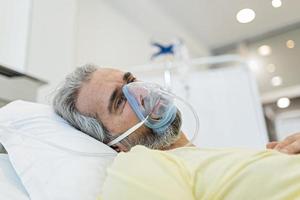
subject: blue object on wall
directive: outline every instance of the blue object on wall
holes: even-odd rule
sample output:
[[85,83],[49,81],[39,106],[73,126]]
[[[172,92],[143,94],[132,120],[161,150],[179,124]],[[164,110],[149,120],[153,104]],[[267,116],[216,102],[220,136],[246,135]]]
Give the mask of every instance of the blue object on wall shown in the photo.
[[156,43],[152,43],[152,45],[160,49],[159,50],[159,51],[155,53],[151,56],[151,59],[153,59],[161,55],[164,55],[169,54],[174,55],[174,46],[175,46],[174,44],[166,45],[167,46],[154,42]]

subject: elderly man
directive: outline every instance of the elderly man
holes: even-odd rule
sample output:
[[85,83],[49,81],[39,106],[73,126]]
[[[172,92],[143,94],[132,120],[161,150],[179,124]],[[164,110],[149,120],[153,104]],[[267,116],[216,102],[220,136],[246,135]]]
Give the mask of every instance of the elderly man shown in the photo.
[[[98,68],[92,65],[87,65],[78,68],[71,74],[67,77],[64,83],[57,93],[53,101],[54,110],[73,126],[100,141],[107,143],[137,124],[139,120],[126,100],[122,91],[122,87],[126,84],[136,81],[136,78],[129,72],[123,72],[119,70],[106,68]],[[138,129],[132,134],[118,143],[112,146],[117,151],[127,151],[132,147],[139,144],[154,149],[170,149],[186,145],[188,142],[184,135],[180,130],[182,119],[178,110],[175,118],[163,135],[155,134],[150,128],[143,126]],[[287,153],[300,153],[300,135],[296,134],[281,142],[273,142],[267,145],[268,148],[275,149]]]
[[[111,141],[138,123],[139,120],[124,96],[122,89],[124,85],[135,81],[137,79],[129,72],[124,72],[114,69],[98,68],[89,64],[78,69],[67,77],[65,83],[58,91],[54,99],[53,104],[55,111],[73,126],[100,141],[107,143]],[[164,132],[164,134],[155,134],[153,130],[143,125],[132,134],[116,144],[112,146],[116,151],[127,151],[132,147],[139,144],[154,149],[168,149],[186,145],[188,142],[180,130],[181,124],[181,118],[180,113],[178,110],[175,118],[168,128]]]
[[[145,125],[138,125],[144,123],[138,116],[129,99],[125,94],[123,86],[135,81],[137,79],[130,73],[112,69],[98,68],[87,64],[68,76],[64,84],[59,90],[53,101],[54,110],[72,125],[80,130],[101,141],[108,144],[128,132],[134,130],[132,134],[117,141],[112,147],[118,151],[128,151],[135,146],[129,153],[120,153],[109,168],[103,191],[99,199],[111,200],[124,199],[140,199],[149,200],[158,199],[173,200],[216,199],[220,200],[253,199],[271,200],[276,199],[300,199],[300,193],[300,157],[283,154],[278,151],[290,154],[296,154],[300,152],[300,134],[295,134],[280,142],[268,143],[267,148],[279,151],[265,150],[261,151],[241,149],[201,149],[194,147],[184,147],[188,142],[180,130],[181,118],[179,111],[174,112],[174,116],[162,134],[157,134],[156,129],[152,129]],[[167,149],[170,151],[158,151]]]

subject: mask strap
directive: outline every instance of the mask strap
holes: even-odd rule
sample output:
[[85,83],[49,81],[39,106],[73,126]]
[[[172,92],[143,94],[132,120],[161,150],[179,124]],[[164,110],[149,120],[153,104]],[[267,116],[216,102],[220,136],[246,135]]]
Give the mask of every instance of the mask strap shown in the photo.
[[132,127],[124,133],[119,136],[107,144],[109,146],[111,146],[119,142],[130,135],[132,133],[144,124],[145,120],[146,121],[148,117],[148,115],[145,119]]

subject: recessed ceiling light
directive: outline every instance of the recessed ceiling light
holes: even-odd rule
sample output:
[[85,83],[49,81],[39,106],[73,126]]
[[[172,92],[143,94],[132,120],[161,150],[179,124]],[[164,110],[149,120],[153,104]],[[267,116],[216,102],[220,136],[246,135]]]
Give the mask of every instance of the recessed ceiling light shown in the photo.
[[287,48],[290,48],[291,49],[295,47],[295,42],[292,40],[288,40],[286,43]]
[[282,6],[282,1],[280,0],[272,0],[272,5],[274,8],[278,8]]
[[255,18],[255,14],[254,10],[247,8],[245,9],[243,9],[238,12],[236,16],[236,19],[239,21],[237,22],[244,23],[248,23],[254,20]]
[[271,84],[276,87],[277,86],[283,85],[282,84],[282,78],[279,76],[274,76],[271,80]]
[[271,73],[275,72],[276,70],[276,66],[273,64],[268,64],[267,67],[266,67],[268,72]]
[[258,48],[258,53],[262,56],[267,56],[271,54],[272,50],[270,46],[267,45],[263,45]]
[[280,108],[285,108],[289,107],[290,103],[290,99],[286,97],[283,97],[277,100],[277,106]]

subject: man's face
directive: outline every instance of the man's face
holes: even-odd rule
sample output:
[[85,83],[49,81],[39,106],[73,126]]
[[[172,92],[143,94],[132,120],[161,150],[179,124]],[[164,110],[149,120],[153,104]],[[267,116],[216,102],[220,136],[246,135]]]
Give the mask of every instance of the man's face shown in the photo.
[[79,93],[76,105],[79,112],[92,115],[97,117],[104,125],[109,132],[113,135],[118,135],[124,132],[139,122],[139,121],[135,114],[126,100],[122,94],[122,88],[124,84],[131,82],[135,80],[131,73],[125,73],[121,71],[112,69],[102,69],[98,69],[98,70],[92,74],[91,80],[87,83],[83,85]]
[[[104,125],[112,138],[116,137],[128,130],[139,122],[138,118],[123,95],[122,88],[125,84],[135,81],[135,77],[131,73],[127,72],[126,73],[118,70],[101,68],[92,74],[90,81],[83,84],[79,92],[76,104],[77,109],[83,114],[94,116]],[[174,121],[169,127],[165,134],[161,136],[156,134],[150,129],[144,126],[140,127],[139,129],[129,136],[130,142],[130,146],[138,144],[146,145],[151,148],[160,148],[168,146],[178,139],[181,122],[179,110]],[[113,147],[119,151],[128,151],[130,147],[125,147],[127,146],[119,143]]]

